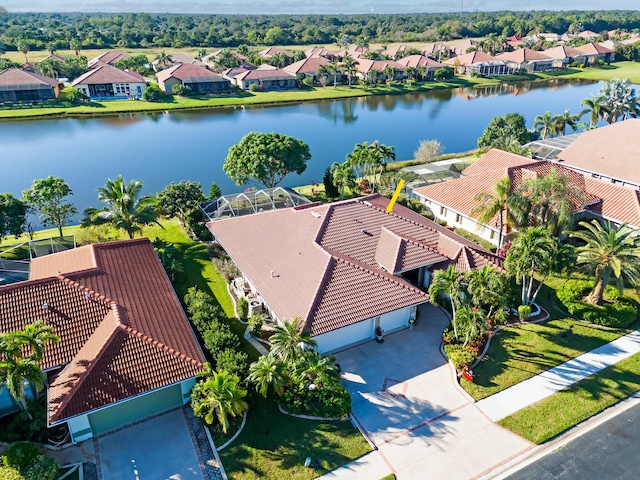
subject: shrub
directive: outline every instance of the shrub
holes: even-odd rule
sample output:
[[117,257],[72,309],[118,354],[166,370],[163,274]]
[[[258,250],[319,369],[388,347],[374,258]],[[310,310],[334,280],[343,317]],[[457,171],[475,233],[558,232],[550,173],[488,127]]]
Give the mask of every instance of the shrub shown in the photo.
[[437,219],[436,222],[439,225],[443,226],[447,226],[448,223],[447,220],[443,219]]
[[175,94],[182,97],[186,97],[192,94],[192,88],[187,85],[186,85],[179,84],[175,86],[173,90]]
[[314,85],[314,81],[313,77],[305,77],[302,82],[304,85],[308,86],[312,86]]
[[231,348],[227,348],[214,355],[214,360],[217,372],[226,371],[238,377],[242,380],[246,378],[248,371],[248,357],[246,353]]
[[256,337],[260,336],[261,331],[263,324],[263,314],[255,314],[250,317],[248,322],[249,326],[250,334]]
[[234,349],[239,348],[240,344],[238,337],[234,334],[226,323],[214,322],[209,325],[209,327],[202,335],[205,346],[214,358],[215,358],[218,353],[226,349]]
[[527,320],[532,310],[530,306],[528,305],[522,305],[518,306],[518,316],[521,322]]
[[89,97],[82,91],[74,88],[70,88],[65,90],[65,98],[70,102],[74,104],[82,103],[88,101]]
[[477,358],[477,354],[465,348],[460,345],[454,344],[450,344],[444,346],[445,353],[452,362],[457,370],[461,370],[462,366],[466,364],[470,366]]
[[13,468],[5,466],[0,466],[0,480],[24,480],[24,478],[19,471]]
[[24,476],[25,480],[57,480],[60,474],[60,469],[58,464],[55,459],[39,455],[24,471]]
[[237,302],[237,311],[238,315],[241,320],[245,320],[247,318],[249,310],[249,306],[248,302],[245,297],[240,297]]
[[187,312],[191,315],[193,315],[201,310],[206,306],[213,306],[218,307],[217,303],[213,297],[200,290],[196,287],[190,287],[187,291],[187,293],[184,298],[184,301],[187,308]]
[[8,449],[2,457],[2,463],[3,465],[21,470],[31,464],[36,457],[40,455],[38,448],[31,442],[16,442]]
[[302,414],[327,418],[334,417],[342,417],[348,415],[351,410],[351,399],[350,395],[342,385],[337,382],[333,383],[324,383],[321,388],[313,390],[309,390],[306,385],[295,386],[286,389],[281,398],[282,405],[288,412],[296,414]]
[[438,69],[434,72],[434,77],[439,80],[445,80],[453,78],[454,74],[454,72],[453,68],[446,66],[445,66]]
[[157,84],[151,83],[145,90],[143,94],[143,100],[150,102],[155,102],[160,100],[164,95],[160,88]]
[[475,243],[485,249],[491,252],[496,252],[497,247],[490,242],[473,233],[461,228],[455,228],[454,232],[462,237]]
[[210,327],[212,323],[218,323],[224,319],[222,310],[219,306],[203,305],[201,310],[198,311],[191,315],[191,319],[194,325],[199,332],[204,332]]
[[339,195],[339,190],[333,181],[333,177],[330,166],[325,169],[323,177],[323,182],[325,190],[325,193],[328,198],[337,198]]
[[249,86],[249,90],[252,92],[256,92],[259,91],[259,86],[256,84],[252,84]]

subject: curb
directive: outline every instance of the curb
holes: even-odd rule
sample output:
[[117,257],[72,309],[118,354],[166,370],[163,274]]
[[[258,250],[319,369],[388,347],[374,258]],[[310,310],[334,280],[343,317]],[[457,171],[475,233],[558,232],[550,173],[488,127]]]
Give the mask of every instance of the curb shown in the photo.
[[[214,452],[216,452],[216,458],[217,456],[217,452],[221,451],[232,443],[240,434],[245,426],[247,417],[248,411],[245,411],[243,415],[243,419],[239,428],[235,434],[226,442],[221,446],[216,448],[214,443],[207,428],[205,427],[208,437],[213,448]],[[218,462],[221,466],[222,464],[218,457]]]
[[350,415],[346,417],[320,417],[298,414],[294,414],[287,412],[278,402],[277,404],[278,408],[281,413],[297,418],[316,421],[346,421],[350,419]]

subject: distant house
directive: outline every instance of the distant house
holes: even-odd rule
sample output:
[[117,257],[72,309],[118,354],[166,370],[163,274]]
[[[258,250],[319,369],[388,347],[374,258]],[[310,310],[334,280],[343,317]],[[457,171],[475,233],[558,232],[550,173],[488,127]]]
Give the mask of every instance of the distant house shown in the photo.
[[336,53],[326,49],[327,48],[316,47],[312,47],[314,48],[309,49],[304,52],[306,57],[323,57],[327,59],[332,62],[338,59],[340,57]]
[[564,68],[575,61],[579,64],[585,64],[587,57],[581,50],[564,45],[552,48],[542,51],[545,55],[553,59],[553,68]]
[[[216,60],[225,49],[220,49],[213,52],[202,57],[201,61],[206,65],[212,67],[216,65]],[[246,62],[246,56],[243,55],[233,50],[229,50],[230,54],[237,58],[238,62],[242,64],[242,63]]]
[[315,56],[317,57],[309,57],[284,67],[283,70],[294,75],[303,75],[306,77],[310,77],[316,80],[317,70],[322,66],[331,65],[331,61],[324,57]]
[[[324,353],[344,348],[355,343],[373,339],[377,327],[388,332],[408,327],[416,315],[417,307],[428,302],[427,291],[434,271],[453,265],[460,272],[488,265],[501,270],[503,259],[397,203],[391,213],[387,213],[388,199],[377,194],[365,197],[329,204],[314,203],[213,221],[206,225],[243,273],[241,282],[257,304],[261,304],[274,321],[282,324],[298,317],[302,322],[301,328],[317,341],[319,353]],[[422,313],[421,322],[429,321],[427,306]]]
[[[52,328],[61,341],[46,347],[40,367],[44,370],[47,380],[46,415],[48,427],[67,424],[73,444],[120,427],[125,424],[184,405],[190,400],[190,392],[204,366],[205,358],[178,298],[148,238],[131,240],[91,245],[32,259],[29,281],[0,286],[0,333],[14,332],[39,319]],[[5,388],[0,388],[0,409],[8,413],[12,401]]]
[[[354,45],[350,45],[346,51],[346,55],[351,56],[354,58],[359,58],[365,53],[370,51],[369,47]],[[344,58],[345,54],[344,50],[340,52],[339,51],[339,55]]]
[[87,66],[91,69],[101,65],[110,65],[114,66],[118,61],[130,58],[131,57],[127,54],[117,50],[111,50],[91,59],[87,62]]
[[515,35],[506,38],[506,43],[513,48],[518,48],[522,45],[524,41],[523,37]]
[[201,67],[205,67],[205,63],[190,56],[190,55],[179,53],[175,54],[170,54],[168,62],[161,64],[159,60],[154,60],[152,63],[153,68],[156,72],[179,64],[196,65]]
[[605,63],[609,63],[615,60],[615,51],[602,45],[591,42],[580,46],[575,49],[580,50],[587,58],[589,63],[591,63],[600,60],[604,61]]
[[65,61],[65,58],[55,54],[50,54],[48,55],[37,62],[38,63],[39,63],[46,60],[55,61],[62,63],[66,62]]
[[424,68],[424,74],[426,78],[433,78],[435,71],[442,67],[444,65],[426,56],[422,55],[412,55],[396,60],[399,64],[406,68],[411,67],[417,69]]
[[263,90],[292,89],[298,87],[298,81],[295,75],[287,71],[267,65],[261,65],[260,67],[250,70],[245,70],[241,73],[229,75],[225,73],[225,77],[229,79],[232,83],[244,90],[250,89],[251,85],[256,85],[258,89]]
[[0,102],[12,102],[56,99],[60,93],[58,80],[35,73],[13,68],[0,71]]
[[269,47],[269,48],[262,50],[258,52],[258,56],[265,59],[270,60],[275,54],[283,55],[286,57],[291,58],[294,56],[291,52],[274,47]]
[[189,87],[194,94],[206,94],[217,93],[229,90],[231,84],[228,79],[216,74],[205,68],[194,64],[179,64],[157,73],[158,84],[164,92],[171,93],[176,85],[181,85]]
[[531,38],[534,42],[539,43],[545,41],[545,42],[554,43],[559,42],[561,39],[560,35],[559,35],[555,33],[539,33],[531,36]]
[[380,81],[384,81],[388,79],[384,72],[387,67],[393,68],[394,70],[393,80],[400,80],[404,78],[404,72],[406,67],[394,60],[371,60],[364,58],[358,58],[358,65],[356,65],[357,72],[357,76],[362,79]]
[[577,37],[583,38],[588,40],[590,41],[594,40],[599,36],[598,33],[594,32],[590,30],[585,30],[577,34]]
[[381,55],[386,56],[392,59],[397,60],[405,56],[413,47],[406,45],[398,45],[389,47],[381,52]]
[[527,48],[523,48],[511,52],[507,52],[496,55],[495,59],[505,61],[513,71],[524,70],[528,72],[536,72],[545,71],[553,69],[553,59],[550,57],[540,52]]
[[514,69],[507,62],[480,51],[472,51],[472,52],[448,59],[443,64],[454,67],[456,73],[463,74],[470,74],[474,72],[481,75],[494,76],[514,73]]
[[449,47],[452,55],[455,56],[459,56],[463,55],[467,53],[472,49],[477,49],[477,41],[470,39],[465,39],[461,41],[456,43]]
[[433,58],[438,58],[440,62],[440,60],[443,55],[450,56],[452,52],[450,47],[444,44],[436,43],[428,43],[423,47],[419,49],[424,55],[429,56]]
[[147,84],[144,78],[138,73],[131,71],[124,71],[109,65],[104,64],[97,67],[82,75],[73,81],[72,86],[81,91],[90,98],[94,100],[108,100],[141,98],[146,88]]

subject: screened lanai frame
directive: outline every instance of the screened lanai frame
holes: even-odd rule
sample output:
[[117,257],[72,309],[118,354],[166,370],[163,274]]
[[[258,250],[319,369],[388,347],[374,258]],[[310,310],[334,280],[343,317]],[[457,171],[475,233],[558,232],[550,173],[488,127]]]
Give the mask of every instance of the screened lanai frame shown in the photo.
[[581,133],[573,133],[573,134],[536,140],[525,144],[525,146],[530,148],[534,159],[543,160],[556,160],[559,154],[563,151],[581,135]]
[[249,190],[239,193],[226,195],[201,203],[200,208],[209,221],[213,221],[219,219],[236,217],[258,213],[264,211],[284,208],[288,208],[311,203],[311,201],[302,195],[292,189],[284,187],[275,187],[258,190]]

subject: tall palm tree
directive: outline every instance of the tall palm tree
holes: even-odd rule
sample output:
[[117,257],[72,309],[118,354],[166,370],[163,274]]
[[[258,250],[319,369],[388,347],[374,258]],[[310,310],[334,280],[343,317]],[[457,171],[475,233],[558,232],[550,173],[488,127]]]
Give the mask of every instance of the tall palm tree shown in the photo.
[[416,79],[417,71],[418,70],[414,67],[410,67],[412,66],[405,68],[405,73],[409,79],[414,80]]
[[348,76],[348,84],[351,89],[352,83],[352,77],[357,71],[357,66],[360,63],[352,57],[347,55],[343,58],[342,62],[342,66],[343,70]]
[[42,360],[45,348],[50,342],[55,343],[59,343],[60,339],[55,333],[54,327],[45,324],[42,320],[36,320],[35,322],[25,325],[22,331],[13,332],[14,338],[21,344],[30,347],[31,351],[30,357],[34,359],[37,362],[43,361]]
[[524,202],[521,196],[516,192],[512,191],[512,185],[509,177],[504,177],[495,184],[493,193],[485,192],[477,194],[474,198],[476,205],[471,209],[471,214],[477,217],[480,223],[486,224],[497,216],[497,226],[499,231],[498,248],[502,247],[505,226],[519,227],[524,224],[523,214]]
[[572,183],[566,174],[560,174],[554,167],[547,176],[540,176],[522,183],[520,187],[521,194],[528,199],[530,204],[529,219],[531,224],[545,226],[556,236],[571,223],[573,204],[581,204],[585,197],[583,190]]
[[383,74],[387,77],[387,81],[390,83],[392,82],[396,73],[396,69],[392,66],[391,65],[387,65],[384,69]]
[[569,236],[584,241],[585,245],[577,247],[577,263],[590,273],[595,275],[596,282],[593,290],[587,299],[591,304],[602,305],[604,289],[611,278],[615,279],[618,289],[622,292],[623,280],[627,279],[631,284],[636,285],[640,284],[640,242],[639,237],[640,231],[631,228],[624,224],[617,229],[608,222],[603,228],[595,219],[590,222],[583,221],[578,223],[584,230],[568,232]]
[[546,114],[535,116],[533,128],[540,133],[542,139],[555,135],[555,124],[551,116],[551,112],[549,111],[544,113]]
[[340,190],[340,199],[344,198],[345,189],[348,188],[353,191],[356,187],[357,183],[353,172],[353,168],[349,161],[342,163],[334,162],[330,169],[334,185]]
[[596,125],[599,119],[602,118],[605,111],[605,97],[600,95],[600,96],[595,97],[592,93],[590,98],[582,100],[581,105],[587,108],[581,113],[589,113],[590,117],[590,129],[595,128]]
[[82,221],[82,225],[103,224],[109,224],[116,228],[124,230],[132,240],[136,232],[141,231],[142,226],[156,222],[159,214],[155,207],[156,201],[152,195],[139,195],[144,184],[137,180],[131,180],[127,185],[121,174],[114,180],[108,179],[105,187],[97,187],[98,199],[106,205],[103,209],[89,208],[85,210],[85,217]]
[[552,118],[555,133],[561,136],[565,136],[567,126],[572,128],[573,133],[577,130],[577,124],[583,114],[581,111],[579,114],[571,114],[569,109],[565,109],[564,113],[556,115]]
[[511,153],[530,158],[532,157],[532,153],[531,148],[525,145],[522,145],[518,139],[515,135],[509,135],[505,136],[501,136],[493,142],[492,147],[498,149]]
[[206,381],[197,383],[192,390],[192,405],[196,416],[204,419],[207,424],[213,424],[215,417],[222,427],[223,432],[226,433],[229,425],[229,416],[234,417],[240,415],[248,408],[248,404],[244,399],[248,391],[241,387],[239,378],[225,371],[220,372],[214,372],[212,377],[208,378]]
[[379,80],[380,72],[376,69],[371,69],[367,74],[367,78],[370,83],[377,84]]
[[271,349],[270,353],[284,361],[299,359],[302,356],[305,349],[311,349],[318,345],[308,333],[301,331],[302,325],[302,319],[296,318],[286,322],[281,326],[279,325],[275,327],[275,333],[270,337]]
[[375,141],[369,148],[373,150],[370,156],[370,162],[373,169],[372,174],[373,182],[372,191],[375,192],[375,185],[379,183],[379,181],[389,162],[395,161],[396,157],[393,146],[388,146]]
[[489,265],[485,265],[483,268],[470,270],[465,276],[468,290],[471,295],[473,303],[478,307],[484,309],[488,309],[487,313],[487,317],[491,317],[495,308],[500,308],[506,305],[509,287],[506,275],[493,268]]
[[435,271],[429,290],[430,299],[432,304],[437,305],[440,297],[445,296],[449,299],[452,311],[452,323],[454,330],[454,336],[458,342],[458,331],[455,319],[457,308],[462,302],[462,284],[464,277],[461,273],[456,271],[454,266],[450,265],[446,270],[439,270]]
[[336,44],[344,49],[345,57],[347,56],[347,52],[349,47],[351,43],[351,39],[350,35],[346,34],[344,34],[336,38]]
[[[319,80],[321,79],[320,78],[324,77],[328,79],[329,75],[331,75],[331,65],[320,65],[316,71],[316,75],[317,75]],[[322,85],[326,85],[327,81]]]
[[75,52],[76,57],[78,57],[81,49],[82,45],[79,39],[71,39],[69,43],[69,48]]
[[166,67],[173,62],[173,58],[163,50],[154,58],[157,62],[157,64],[163,66],[161,67]]
[[282,393],[286,381],[284,371],[284,364],[280,359],[273,355],[269,355],[261,357],[255,362],[250,365],[249,372],[247,379],[251,382],[255,384],[257,390],[262,396],[266,397],[270,387],[279,397]]
[[13,398],[27,414],[32,421],[33,417],[27,407],[27,394],[25,388],[28,385],[34,398],[36,397],[36,392],[44,387],[44,376],[37,361],[33,358],[23,358],[10,355],[6,355],[0,362],[0,384],[4,383]]
[[346,158],[355,172],[356,177],[360,178],[364,177],[366,168],[369,163],[370,146],[367,142],[363,142],[356,145],[351,153],[347,154]]

